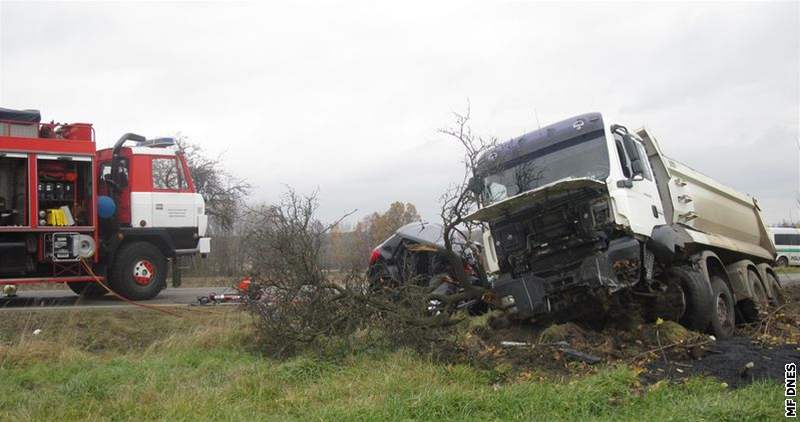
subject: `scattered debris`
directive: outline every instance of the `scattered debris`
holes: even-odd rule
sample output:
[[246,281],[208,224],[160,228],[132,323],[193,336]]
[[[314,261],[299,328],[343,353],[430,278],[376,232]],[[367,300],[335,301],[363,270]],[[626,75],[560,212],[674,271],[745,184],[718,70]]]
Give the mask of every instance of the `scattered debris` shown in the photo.
[[602,360],[601,358],[596,356],[581,352],[570,347],[565,342],[563,346],[562,344],[558,349],[565,354],[576,359],[584,362],[590,364],[595,364],[601,362]]
[[245,296],[239,293],[235,294],[219,294],[212,292],[207,295],[198,297],[197,301],[199,305],[214,305],[224,303],[228,303],[241,302]]
[[225,303],[242,303],[249,297],[256,299],[262,294],[259,288],[251,281],[250,277],[244,277],[235,288],[236,293],[220,293],[210,292],[209,294],[197,297],[197,305],[213,305]]
[[509,341],[503,341],[502,340],[501,345],[505,347],[533,347],[533,345],[529,343],[525,342]]

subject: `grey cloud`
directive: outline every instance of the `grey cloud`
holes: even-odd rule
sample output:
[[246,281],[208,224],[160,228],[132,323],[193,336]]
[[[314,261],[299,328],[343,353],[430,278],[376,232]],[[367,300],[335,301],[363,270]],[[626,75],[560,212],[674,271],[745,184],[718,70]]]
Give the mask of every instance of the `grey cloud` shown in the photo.
[[667,154],[760,199],[769,221],[800,215],[794,201],[797,184],[797,156],[800,44],[799,3],[464,3],[291,2],[279,3],[1,3],[0,8],[0,103],[7,107],[40,108],[47,119],[94,122],[102,144],[108,145],[121,133],[134,130],[152,136],[183,132],[212,153],[224,153],[230,168],[257,186],[253,200],[275,200],[287,182],[302,190],[321,189],[325,219],[358,207],[359,216],[385,207],[394,200],[413,201],[428,219],[436,218],[439,194],[462,175],[459,150],[435,130],[451,122],[450,111],[463,109],[467,97],[471,100],[476,132],[506,139],[536,128],[535,109],[542,124],[591,110],[611,112],[621,122],[635,127],[645,123],[656,132]]

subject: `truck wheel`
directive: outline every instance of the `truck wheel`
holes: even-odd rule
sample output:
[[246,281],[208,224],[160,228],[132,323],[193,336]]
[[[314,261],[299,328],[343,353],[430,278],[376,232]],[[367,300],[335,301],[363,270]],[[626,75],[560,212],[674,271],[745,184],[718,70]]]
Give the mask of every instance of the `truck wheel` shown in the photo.
[[711,333],[720,338],[724,338],[729,337],[733,334],[735,326],[735,309],[732,295],[728,287],[720,277],[716,276],[712,276],[711,283],[713,297],[711,315]]
[[166,285],[167,260],[156,246],[147,242],[135,242],[123,246],[117,255],[114,266],[111,270],[111,286],[115,292],[128,299],[135,300],[142,300],[154,298]]
[[711,318],[710,314],[712,291],[709,283],[701,273],[686,267],[672,268],[669,274],[670,278],[680,286],[683,296],[685,308],[679,322],[683,325],[690,329],[701,331],[706,329],[709,325]]
[[106,289],[97,283],[93,282],[68,282],[67,284],[70,289],[75,293],[80,296],[88,298],[98,298],[104,296],[109,292]]
[[781,286],[776,277],[771,273],[767,273],[767,284],[769,288],[769,299],[772,305],[777,307],[783,305],[785,302],[785,297]]
[[753,294],[752,298],[740,301],[740,309],[743,317],[746,322],[754,322],[759,320],[761,312],[766,312],[769,304],[769,299],[765,288],[756,272],[752,270],[748,270],[748,284]]
[[788,258],[784,256],[783,256],[779,258],[776,263],[777,267],[787,267],[788,265]]

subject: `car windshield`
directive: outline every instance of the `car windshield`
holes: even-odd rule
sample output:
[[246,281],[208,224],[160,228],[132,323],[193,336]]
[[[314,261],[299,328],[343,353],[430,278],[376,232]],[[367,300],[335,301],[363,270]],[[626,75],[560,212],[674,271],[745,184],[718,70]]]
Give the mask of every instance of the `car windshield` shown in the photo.
[[556,181],[569,178],[589,178],[597,180],[605,180],[609,173],[609,164],[607,148],[604,135],[588,139],[576,138],[563,141],[535,151],[506,163],[500,171],[487,175],[484,179],[484,202],[488,205]]

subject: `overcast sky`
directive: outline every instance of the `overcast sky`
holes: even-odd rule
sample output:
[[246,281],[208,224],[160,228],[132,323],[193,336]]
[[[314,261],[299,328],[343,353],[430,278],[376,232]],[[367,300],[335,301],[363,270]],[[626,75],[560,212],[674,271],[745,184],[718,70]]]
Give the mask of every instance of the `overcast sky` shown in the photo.
[[109,146],[125,131],[155,137],[181,132],[213,154],[223,154],[230,171],[254,184],[253,200],[275,201],[288,183],[302,192],[320,188],[325,220],[357,208],[357,216],[385,208],[395,200],[413,202],[427,219],[435,219],[440,194],[462,175],[459,147],[436,131],[452,122],[451,112],[462,110],[470,99],[475,132],[505,140],[537,128],[537,118],[542,125],[588,111],[612,112],[617,122],[633,128],[645,125],[657,135],[666,154],[759,199],[768,222],[800,217],[797,203],[800,75],[800,2],[766,3],[621,3],[445,2],[374,1],[227,3],[12,3],[0,2],[0,107],[41,109],[44,120],[93,122],[101,146]]

